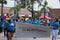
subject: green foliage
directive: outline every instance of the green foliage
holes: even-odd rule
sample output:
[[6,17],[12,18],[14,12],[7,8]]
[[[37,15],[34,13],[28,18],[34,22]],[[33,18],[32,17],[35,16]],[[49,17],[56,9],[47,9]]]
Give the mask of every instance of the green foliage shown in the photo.
[[[3,4],[7,4],[7,1],[5,0],[3,0]],[[2,3],[2,0],[0,0],[0,3]]]
[[39,17],[39,16],[38,12],[36,15],[35,13],[35,18]]
[[21,6],[20,4],[17,4],[16,7],[17,12],[20,10]]
[[34,2],[36,0],[31,0],[31,2]]
[[4,4],[7,4],[7,1],[4,1]]
[[46,7],[48,4],[48,2],[46,1],[44,3]]
[[41,9],[46,9],[47,8],[50,12],[52,9],[46,5],[48,5],[48,2],[46,1],[45,0],[44,5],[40,4],[44,7],[40,9],[43,10]]

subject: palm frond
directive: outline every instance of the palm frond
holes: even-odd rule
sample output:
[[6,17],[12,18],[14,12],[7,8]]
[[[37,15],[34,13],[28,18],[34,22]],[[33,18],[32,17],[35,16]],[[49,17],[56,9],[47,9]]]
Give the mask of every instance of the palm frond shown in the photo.
[[19,5],[18,3],[16,6],[17,11],[19,11],[21,7],[20,3]]
[[38,7],[42,6],[41,1],[38,1],[39,5]]
[[52,11],[52,8],[48,7],[46,8],[50,10],[48,11]]
[[48,2],[46,1],[43,3],[46,5],[48,5]]

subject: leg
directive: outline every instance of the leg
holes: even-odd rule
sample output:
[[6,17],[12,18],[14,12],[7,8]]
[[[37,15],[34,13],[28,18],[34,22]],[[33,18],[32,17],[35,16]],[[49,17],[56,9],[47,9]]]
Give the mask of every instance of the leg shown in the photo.
[[55,40],[55,30],[52,30],[52,40]]
[[7,31],[7,40],[12,40],[11,33],[10,31]]
[[53,34],[52,38],[53,40],[57,40],[58,30],[53,30]]

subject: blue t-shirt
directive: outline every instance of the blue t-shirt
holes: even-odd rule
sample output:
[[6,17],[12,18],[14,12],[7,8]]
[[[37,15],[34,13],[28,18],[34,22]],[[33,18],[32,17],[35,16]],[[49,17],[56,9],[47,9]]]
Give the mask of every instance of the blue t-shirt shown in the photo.
[[43,21],[40,19],[39,22],[41,25]]
[[14,27],[10,24],[12,23],[7,23],[8,25],[7,24],[7,29],[11,31],[14,31]]
[[58,20],[58,21],[60,25],[60,20]]
[[11,20],[14,25],[14,27],[16,27],[14,18],[11,18]]
[[39,21],[37,20],[32,20],[32,24],[38,25],[39,23]]
[[8,23],[7,21],[4,21],[4,30],[7,30],[14,31],[14,27],[10,24],[12,23]]
[[0,22],[0,28],[2,26],[3,22]]
[[52,26],[54,30],[58,29],[58,27],[59,23],[57,22],[53,22],[55,21],[51,22],[51,26]]

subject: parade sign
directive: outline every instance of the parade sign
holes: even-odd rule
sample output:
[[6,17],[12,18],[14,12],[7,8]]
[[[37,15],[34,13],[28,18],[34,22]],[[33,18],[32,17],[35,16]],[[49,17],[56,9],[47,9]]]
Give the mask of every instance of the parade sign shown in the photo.
[[[45,36],[50,37],[51,31],[52,29],[50,27],[46,26],[42,26],[38,25],[30,24],[19,23],[16,25],[19,25],[19,27],[26,30],[27,31],[36,31],[40,33],[40,35],[44,36],[47,35]],[[37,34],[36,33],[36,35],[37,35]]]

